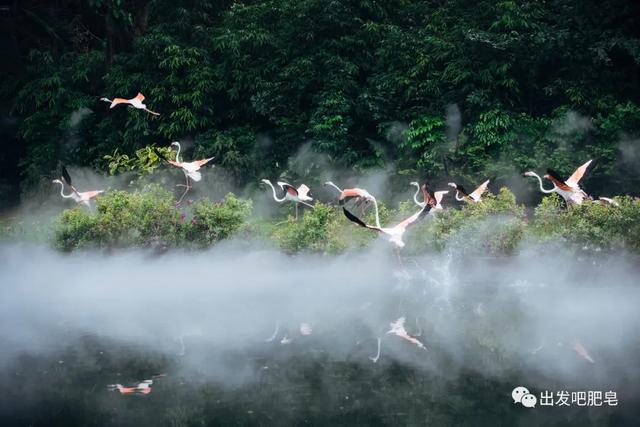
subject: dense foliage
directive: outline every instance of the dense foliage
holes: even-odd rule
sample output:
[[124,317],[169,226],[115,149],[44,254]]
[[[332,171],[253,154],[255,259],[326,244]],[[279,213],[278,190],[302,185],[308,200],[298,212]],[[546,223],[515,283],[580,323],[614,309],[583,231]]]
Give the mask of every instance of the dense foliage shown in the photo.
[[[286,253],[314,252],[324,254],[335,254],[347,251],[357,251],[376,243],[393,253],[395,249],[386,236],[359,227],[346,219],[339,206],[317,203],[314,209],[303,210],[299,219],[289,216],[283,221],[251,217],[252,203],[229,194],[219,203],[205,197],[184,206],[176,206],[174,195],[154,184],[132,192],[111,191],[97,198],[95,210],[79,207],[65,210],[55,219],[52,236],[55,247],[67,251],[84,248],[144,247],[158,249],[173,247],[206,248],[224,239],[235,238],[245,244],[277,246]],[[448,208],[434,215],[429,215],[407,230],[403,239],[407,245],[398,254],[405,256],[442,252],[480,256],[498,256],[514,254],[526,247],[545,248],[547,244],[561,245],[563,249],[586,254],[604,251],[612,252],[621,251],[640,253],[640,200],[629,197],[617,198],[618,206],[590,202],[566,208],[555,194],[545,198],[530,218],[526,218],[523,206],[516,203],[515,196],[505,187],[497,195],[486,193],[481,203]],[[412,203],[402,202],[397,210],[380,204],[381,225],[392,226],[420,209]],[[25,232],[19,222],[3,225],[3,237],[20,236],[43,227],[31,223]],[[375,224],[371,208],[363,217],[368,224]]]
[[619,206],[614,207],[596,202],[586,202],[579,206],[575,206],[567,210],[563,209],[561,199],[554,194],[550,197],[546,197],[536,209],[531,231],[538,240],[544,241],[550,239],[567,243],[578,249],[586,251],[617,250],[626,250],[634,252],[640,252],[640,200],[629,197],[615,198]]
[[68,251],[80,248],[99,247],[107,248],[122,247],[151,247],[157,249],[163,249],[180,244],[185,245],[207,246],[216,241],[229,237],[241,227],[251,211],[251,202],[238,199],[230,194],[219,204],[203,198],[195,202],[187,209],[178,209],[172,194],[158,187],[151,187],[143,191],[114,191],[96,199],[95,213],[79,207],[66,210],[57,218],[54,231],[54,242],[59,249]]
[[[193,155],[215,155],[217,163],[243,184],[264,176],[296,175],[296,171],[286,171],[287,160],[311,139],[314,150],[329,159],[324,167],[353,167],[357,170],[391,164],[404,175],[426,175],[434,181],[448,177],[475,182],[489,176],[502,186],[514,171],[551,166],[566,174],[590,157],[598,160],[586,180],[586,189],[598,195],[637,193],[640,123],[640,3],[621,0],[469,1],[430,2],[407,0],[328,1],[312,0],[226,1],[107,0],[47,2],[32,0],[17,3],[2,25],[13,41],[1,85],[3,125],[16,141],[0,161],[6,179],[0,183],[3,200],[19,182],[25,190],[52,176],[60,161],[106,170],[116,157],[122,170],[128,168],[126,158],[140,157],[140,149],[150,144],[165,145],[176,139],[193,141]],[[151,108],[162,113],[159,117],[121,106],[111,111],[99,97],[131,97],[143,91]],[[303,171],[320,172],[310,163]]]

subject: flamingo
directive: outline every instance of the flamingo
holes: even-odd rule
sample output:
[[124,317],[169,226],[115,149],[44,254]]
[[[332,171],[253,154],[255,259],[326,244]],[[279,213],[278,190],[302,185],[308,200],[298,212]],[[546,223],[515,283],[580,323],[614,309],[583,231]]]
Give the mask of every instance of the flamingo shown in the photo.
[[[351,221],[362,227],[382,233],[388,236],[390,241],[399,249],[405,246],[402,238],[407,228],[425,216],[435,204],[435,200],[430,200],[425,207],[408,218],[402,221],[398,224],[392,227],[380,227],[379,225],[373,226],[368,225],[343,207],[343,211],[346,217]],[[379,224],[378,212],[376,208],[376,223]],[[374,198],[374,205],[378,205]]]
[[107,385],[107,389],[111,391],[118,391],[122,395],[136,395],[141,396],[148,395],[151,391],[151,385],[153,384],[153,380],[157,378],[166,376],[166,374],[162,374],[158,375],[154,375],[151,379],[142,381],[136,385],[129,387],[125,387],[120,384],[111,384]]
[[371,195],[368,191],[360,188],[340,189],[337,185],[330,181],[324,183],[325,186],[331,186],[337,190],[339,193],[338,204],[342,206],[352,199],[355,200],[355,207],[362,206],[361,212],[363,215],[366,208],[373,203],[376,213],[376,224],[379,228],[380,226],[378,218],[377,203],[375,203],[375,197]]
[[547,194],[555,192],[559,194],[569,205],[574,203],[580,205],[585,199],[589,199],[589,196],[580,188],[578,184],[592,161],[590,160],[575,170],[573,174],[565,181],[554,171],[551,169],[547,169],[547,173],[543,177],[551,181],[554,187],[548,190],[543,188],[542,180],[539,175],[532,171],[526,172],[522,175],[538,178],[540,189],[543,193]]
[[393,334],[414,344],[423,350],[428,351],[424,344],[414,337],[408,334],[404,326],[405,321],[405,317],[401,317],[390,324],[391,329],[386,334]]
[[[414,195],[414,201],[417,205],[421,207],[425,207],[427,202],[427,194],[425,194],[425,187],[424,189],[425,183],[422,187],[418,182],[412,182],[409,184],[417,187],[416,193]],[[428,212],[434,216],[436,212],[443,210],[441,203],[442,197],[450,191],[437,191],[433,193],[434,199],[435,197],[436,205]],[[417,197],[421,190],[423,194],[423,201],[419,201]]]
[[160,115],[159,113],[149,110],[143,102],[146,97],[141,93],[139,91],[135,98],[129,99],[119,98],[115,98],[112,100],[104,97],[99,100],[110,103],[110,110],[120,104],[128,104],[132,106],[137,109],[141,109],[151,114],[156,115]]
[[298,207],[300,203],[315,209],[314,206],[306,202],[314,200],[309,196],[310,192],[309,187],[302,183],[297,189],[288,183],[282,182],[276,182],[285,193],[283,197],[280,200],[277,196],[275,188],[268,179],[262,179],[261,182],[270,186],[273,192],[273,197],[276,202],[281,203],[288,200],[296,203],[296,214],[295,218],[298,219]]
[[[61,189],[60,193],[63,198],[72,198],[75,202],[80,203],[84,205],[89,208],[91,207],[90,202],[91,199],[104,192],[104,190],[100,190],[83,192],[78,192],[76,188],[72,185],[72,181],[66,167],[62,166],[62,174],[61,179],[56,179],[51,182],[61,185]],[[64,194],[64,186],[65,184],[71,188],[72,192],[68,195]]]
[[180,204],[184,197],[191,188],[189,181],[189,179],[198,182],[202,179],[200,168],[215,158],[213,157],[207,158],[190,162],[182,162],[180,159],[181,144],[175,140],[170,146],[177,146],[176,160],[174,161],[166,158],[164,154],[158,150],[156,150],[156,154],[175,167],[181,168],[185,176],[186,184],[178,184],[178,186],[185,186],[185,191],[176,204]]
[[574,348],[577,354],[583,358],[591,363],[595,363],[584,346],[578,341],[575,341]]
[[[313,329],[310,323],[300,323],[299,326],[297,333],[301,336],[309,336],[313,333]],[[280,344],[288,344],[295,340],[295,338],[290,338],[288,334],[286,332],[280,342]]]
[[452,182],[447,184],[456,190],[456,194],[455,197],[457,201],[465,201],[471,203],[477,203],[481,202],[481,196],[487,189],[490,180],[486,180],[471,193],[469,194],[466,192],[463,186]]

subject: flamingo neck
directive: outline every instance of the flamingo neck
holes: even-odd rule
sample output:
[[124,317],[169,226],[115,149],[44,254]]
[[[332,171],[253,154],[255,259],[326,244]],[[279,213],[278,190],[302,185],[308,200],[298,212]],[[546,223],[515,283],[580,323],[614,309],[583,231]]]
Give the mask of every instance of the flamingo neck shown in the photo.
[[59,183],[61,187],[60,191],[60,195],[64,198],[72,198],[73,196],[72,194],[66,195],[64,193],[64,184],[61,182],[57,182],[58,185]]
[[271,187],[273,194],[274,200],[277,202],[281,203],[285,201],[286,199],[286,193],[285,196],[281,198],[283,199],[278,199],[277,196],[275,188],[270,181],[267,180],[266,183]]
[[418,185],[420,184],[416,185],[417,189],[416,192],[413,197],[414,197],[414,201],[417,205],[422,206],[422,202],[419,201],[417,197],[420,191],[420,186]]
[[374,197],[373,199],[374,207],[376,223],[376,227],[380,229],[381,227],[380,223],[379,214],[378,208],[377,201]]
[[539,175],[538,176],[535,172],[531,173],[536,177],[539,182],[539,185],[541,192],[548,194],[555,192],[556,187],[554,183],[553,185],[553,188],[549,190],[545,190],[543,187],[543,183],[542,180]]
[[181,162],[180,158],[179,158],[181,150],[181,146],[179,142],[176,142],[175,145],[177,145],[178,149],[177,148],[176,159],[177,162]]
[[455,197],[457,201],[465,201],[464,197],[462,197],[460,196],[460,192],[457,190],[456,189],[456,193]]
[[336,189],[336,190],[341,193],[344,191],[342,190],[336,185],[332,182],[328,181],[330,182],[327,182],[327,185],[329,185]]

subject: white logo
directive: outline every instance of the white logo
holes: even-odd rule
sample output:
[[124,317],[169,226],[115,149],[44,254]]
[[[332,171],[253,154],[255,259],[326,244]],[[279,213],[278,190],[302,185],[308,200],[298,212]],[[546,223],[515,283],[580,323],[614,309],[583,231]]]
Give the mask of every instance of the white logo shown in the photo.
[[536,407],[537,400],[536,396],[530,393],[527,387],[519,386],[514,388],[512,392],[512,396],[514,403],[520,403],[524,406],[530,408]]
[[560,390],[555,392],[548,390],[540,391],[540,398],[530,392],[526,387],[519,386],[512,389],[512,396],[514,404],[519,403],[523,406],[529,408],[534,408],[538,403],[542,406],[573,406],[573,405],[586,407],[611,406],[618,406],[619,402],[617,392],[611,390],[604,392],[601,390],[575,391]]

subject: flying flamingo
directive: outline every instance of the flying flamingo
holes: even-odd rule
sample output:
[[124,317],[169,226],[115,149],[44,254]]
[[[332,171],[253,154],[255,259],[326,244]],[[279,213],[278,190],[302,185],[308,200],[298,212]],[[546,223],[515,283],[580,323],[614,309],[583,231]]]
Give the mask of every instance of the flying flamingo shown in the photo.
[[192,188],[188,179],[198,182],[202,179],[200,168],[209,162],[214,159],[214,157],[198,160],[191,162],[182,162],[180,159],[181,144],[175,140],[170,146],[177,146],[176,160],[174,161],[166,158],[164,154],[158,150],[156,150],[156,154],[175,167],[181,168],[185,176],[186,184],[178,184],[178,186],[185,186],[185,191],[176,204],[180,204],[187,192]]
[[575,170],[573,174],[565,181],[554,171],[551,169],[547,169],[547,173],[544,177],[552,182],[553,186],[549,191],[543,188],[542,180],[539,175],[532,171],[525,172],[523,175],[537,178],[539,182],[541,191],[546,194],[556,192],[569,204],[574,203],[580,205],[585,199],[589,199],[589,196],[580,188],[578,184],[592,161],[591,159]]
[[143,102],[145,98],[143,94],[139,92],[134,98],[130,99],[119,98],[115,98],[111,100],[107,98],[100,98],[101,101],[107,102],[111,104],[109,109],[112,109],[120,104],[128,104],[132,106],[137,109],[141,109],[151,114],[156,115],[160,115],[159,113],[151,111],[147,107]]
[[[427,194],[425,194],[426,188],[424,183],[422,187],[418,182],[412,182],[409,184],[417,187],[416,193],[414,195],[414,201],[417,205],[421,207],[425,207],[427,203]],[[436,205],[428,212],[433,215],[438,211],[444,210],[441,204],[442,197],[450,191],[437,191],[433,193],[436,203]],[[422,190],[423,197],[423,201],[418,200],[417,196],[420,192]]]
[[151,391],[151,385],[153,384],[153,380],[157,378],[166,376],[166,374],[162,374],[158,375],[154,375],[151,379],[142,381],[136,385],[129,387],[125,387],[120,384],[111,384],[107,385],[107,389],[111,391],[118,391],[122,395],[136,395],[141,396],[148,395]]
[[486,180],[486,181],[476,188],[472,193],[468,194],[465,190],[463,186],[453,182],[447,184],[456,190],[456,194],[455,197],[457,201],[465,201],[471,203],[476,203],[481,202],[481,196],[487,189],[490,180]]
[[[63,198],[71,198],[78,203],[82,203],[84,205],[89,208],[91,207],[90,202],[91,199],[104,192],[104,190],[91,191],[85,192],[78,192],[76,188],[72,185],[72,181],[66,167],[62,166],[62,174],[61,179],[56,179],[51,182],[61,184],[61,189],[60,193]],[[64,186],[65,184],[71,188],[72,193],[65,195],[64,192]]]
[[269,179],[262,179],[261,182],[270,186],[273,192],[273,197],[276,202],[281,203],[288,200],[296,203],[296,214],[295,218],[298,219],[298,207],[300,203],[315,209],[314,206],[306,202],[314,200],[309,196],[310,192],[309,187],[302,183],[297,189],[288,183],[282,182],[276,182],[285,193],[283,197],[280,200],[277,196],[276,191]]
[[[343,211],[346,217],[351,221],[362,227],[382,233],[388,236],[390,241],[399,249],[405,246],[402,238],[407,228],[425,216],[435,204],[435,199],[429,201],[425,207],[408,218],[393,227],[389,227],[371,226],[367,224],[343,207]],[[379,224],[378,212],[376,208],[376,223]],[[378,205],[374,198],[374,205]]]
[[[366,190],[358,188],[340,189],[337,185],[330,181],[324,183],[325,186],[331,186],[337,190],[340,194],[338,199],[339,205],[343,206],[346,203],[351,200],[355,200],[355,207],[361,206],[362,208],[361,212],[363,215],[366,208],[371,204],[373,204],[376,211],[376,220],[378,221],[377,204],[374,197]],[[380,227],[379,221],[376,225]]]

